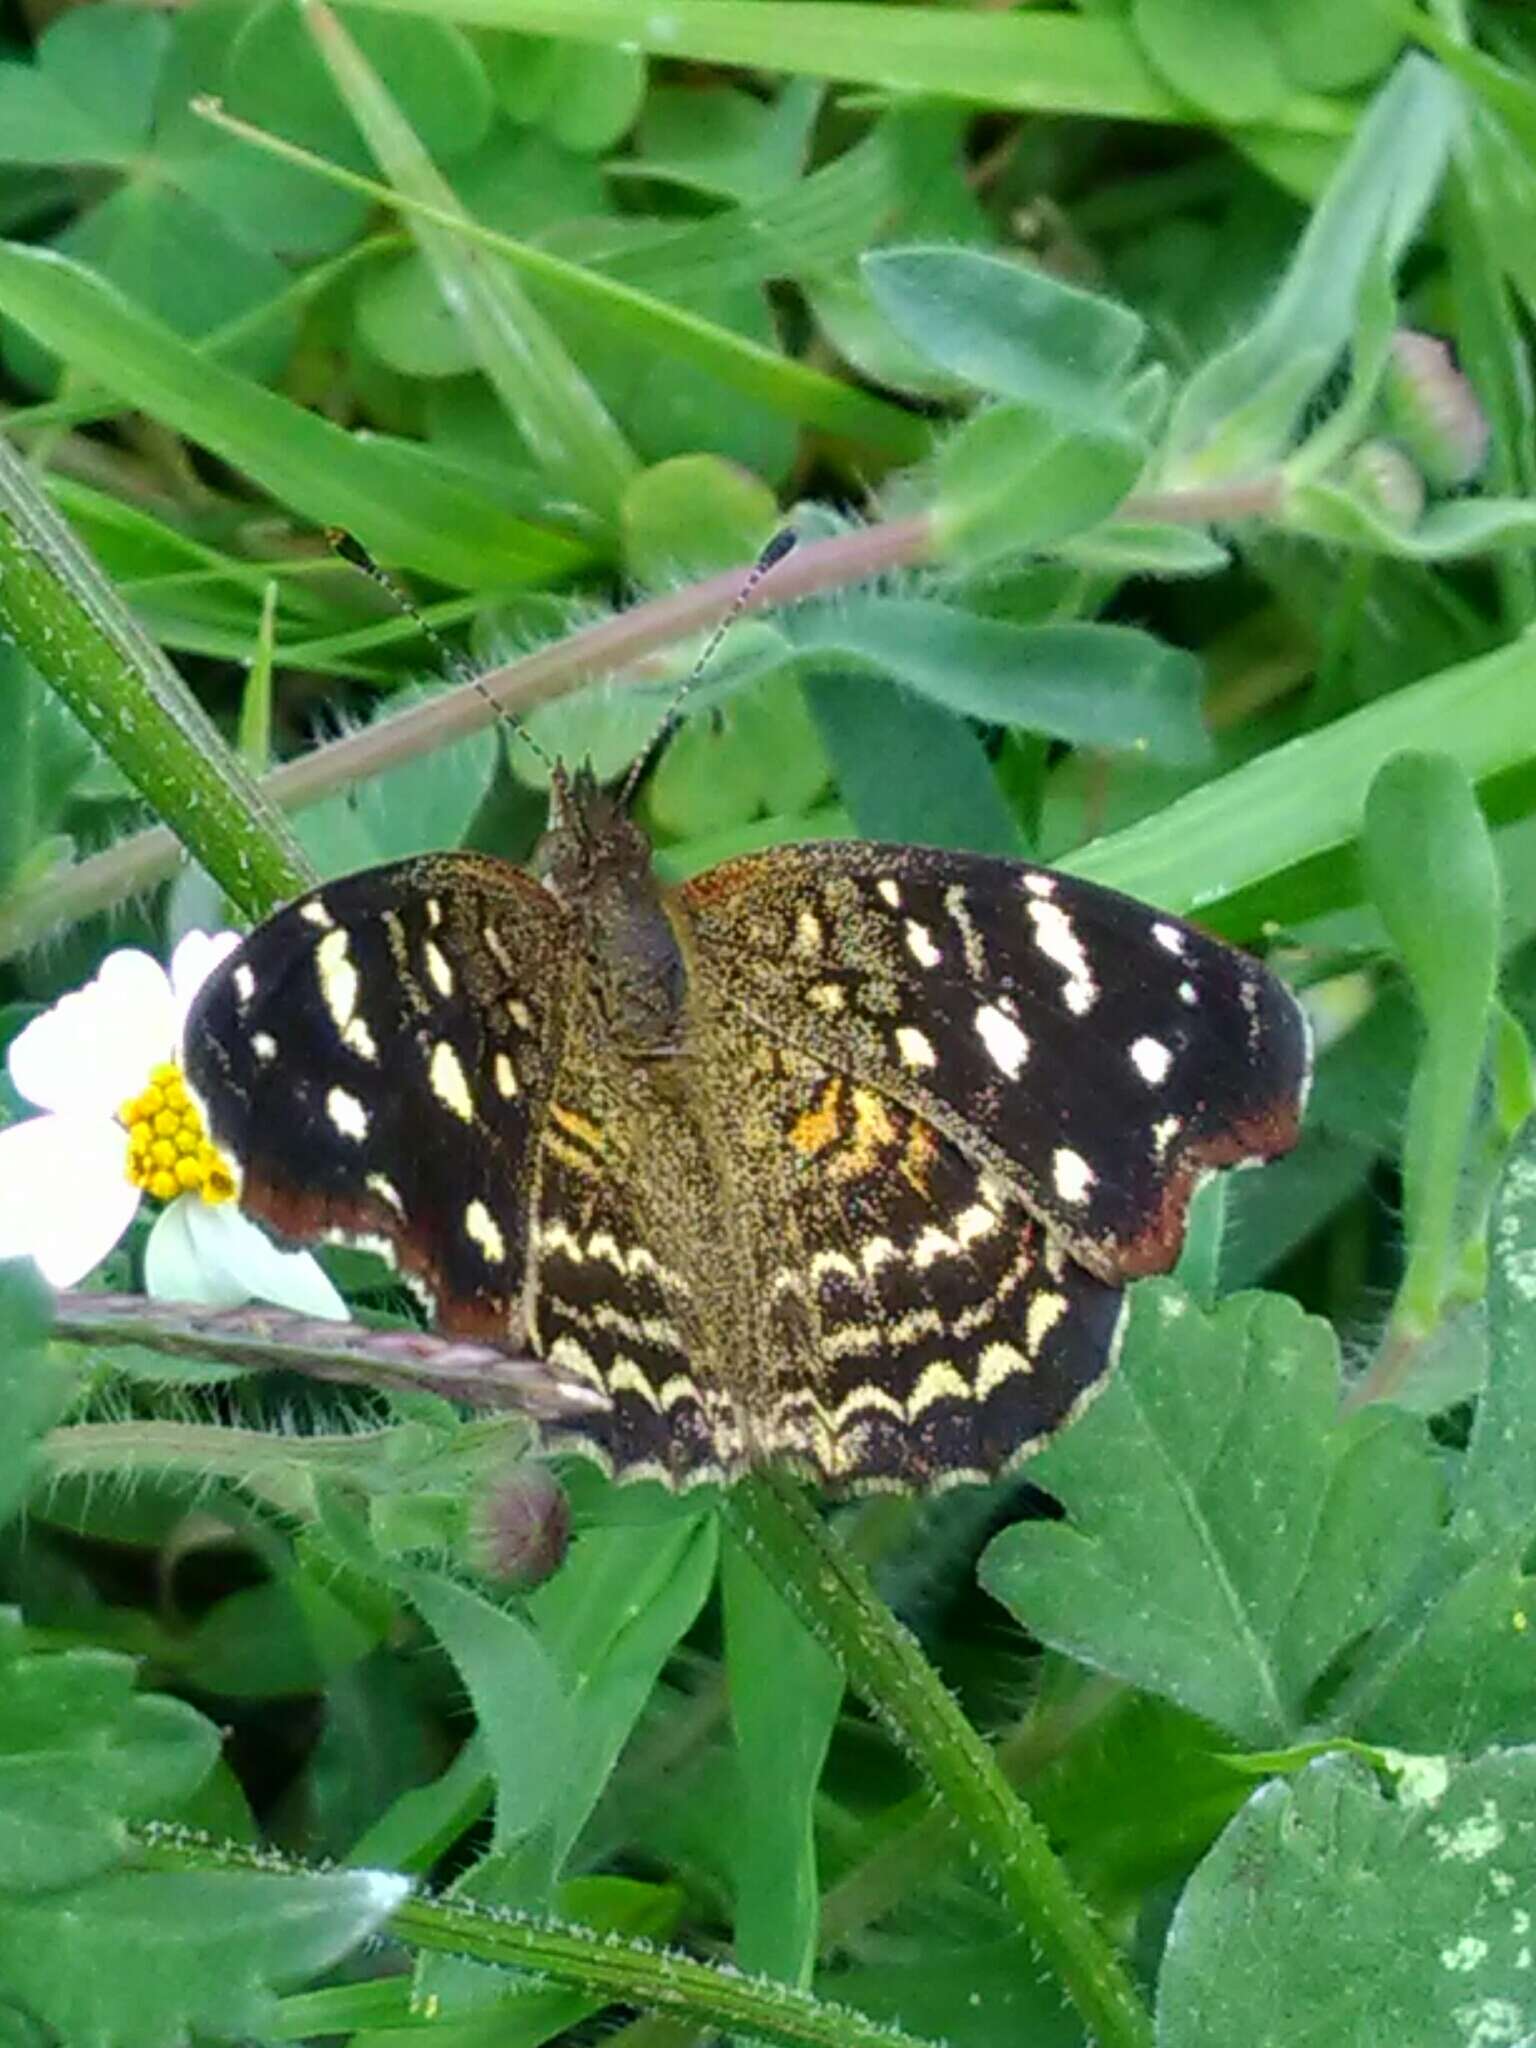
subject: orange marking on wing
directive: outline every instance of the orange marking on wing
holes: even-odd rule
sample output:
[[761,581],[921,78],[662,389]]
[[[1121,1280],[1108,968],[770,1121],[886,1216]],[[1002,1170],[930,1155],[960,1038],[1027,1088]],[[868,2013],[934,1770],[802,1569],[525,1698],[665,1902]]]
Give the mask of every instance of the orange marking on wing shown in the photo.
[[603,1134],[600,1128],[578,1113],[552,1102],[549,1111],[550,1119],[569,1135],[589,1147],[592,1151],[600,1154],[604,1148]]
[[897,1132],[883,1098],[872,1090],[855,1087],[852,1097],[854,1127],[847,1153],[834,1170],[839,1179],[853,1179],[874,1171],[891,1153],[897,1142]]
[[931,1126],[920,1120],[914,1120],[900,1165],[902,1175],[918,1194],[925,1198],[929,1195],[929,1171],[938,1153],[938,1141]]
[[841,1101],[843,1085],[841,1078],[833,1077],[823,1088],[815,1105],[800,1116],[789,1132],[790,1143],[803,1157],[814,1158],[838,1140],[841,1126]]

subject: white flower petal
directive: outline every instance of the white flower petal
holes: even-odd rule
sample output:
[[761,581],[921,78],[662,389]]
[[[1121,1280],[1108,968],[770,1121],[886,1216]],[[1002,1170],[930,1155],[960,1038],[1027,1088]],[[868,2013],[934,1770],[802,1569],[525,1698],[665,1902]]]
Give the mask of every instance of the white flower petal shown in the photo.
[[201,1266],[191,1240],[188,1216],[193,1209],[204,1205],[198,1196],[183,1195],[172,1200],[154,1221],[146,1240],[144,1254],[144,1279],[146,1295],[156,1299],[201,1302],[217,1306],[234,1306],[247,1297],[210,1288],[210,1278]]
[[173,950],[170,966],[170,980],[176,1007],[175,1047],[179,1056],[183,1026],[187,1012],[203,983],[218,965],[239,947],[241,941],[239,935],[228,930],[209,935],[198,929],[186,934]]
[[303,1313],[342,1321],[349,1319],[346,1304],[315,1259],[309,1253],[281,1251],[231,1205],[207,1205],[199,1196],[187,1195],[173,1201],[154,1225],[146,1250],[145,1275],[147,1292],[158,1298],[189,1300],[220,1307],[240,1305],[252,1299],[270,1301]]
[[126,1141],[122,1129],[105,1118],[45,1115],[0,1130],[0,1257],[31,1256],[52,1286],[71,1287],[93,1269],[118,1242],[137,1210],[141,1192],[126,1179]]
[[94,981],[68,995],[26,1026],[8,1048],[8,1068],[15,1087],[30,1103],[62,1113],[110,1116],[124,1099],[145,1087],[152,1067],[172,1055],[176,1019],[169,981],[159,964],[148,953],[124,948],[108,955]]

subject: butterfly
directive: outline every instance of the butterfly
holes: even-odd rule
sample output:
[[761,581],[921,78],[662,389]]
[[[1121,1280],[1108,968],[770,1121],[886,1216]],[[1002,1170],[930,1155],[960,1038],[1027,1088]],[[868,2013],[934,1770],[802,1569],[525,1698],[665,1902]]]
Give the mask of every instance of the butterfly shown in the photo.
[[1073,1417],[1112,1367],[1131,1280],[1174,1265],[1193,1192],[1211,1170],[1273,1159],[1296,1141],[1309,1077],[1309,1033],[1299,1003],[1263,965],[1178,919],[1099,886],[1029,863],[915,846],[804,842],[727,861],[677,888],[662,884],[642,829],[588,772],[555,771],[551,821],[529,871],[475,853],[428,854],[324,884],[261,923],[206,984],[187,1021],[183,1065],[211,1134],[233,1166],[242,1208],[281,1240],[378,1243],[426,1299],[440,1329],[539,1355],[590,1403],[545,1434],[612,1472],[685,1490],[776,1460],[837,1491],[939,1488],[1003,1473]]

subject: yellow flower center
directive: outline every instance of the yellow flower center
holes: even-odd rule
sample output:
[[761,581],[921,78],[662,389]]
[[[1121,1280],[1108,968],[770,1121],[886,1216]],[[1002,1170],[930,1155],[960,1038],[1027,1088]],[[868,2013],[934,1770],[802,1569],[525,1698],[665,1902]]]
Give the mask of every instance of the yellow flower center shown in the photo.
[[127,1179],[157,1199],[167,1202],[183,1192],[197,1192],[209,1204],[230,1201],[236,1192],[234,1176],[227,1162],[206,1134],[199,1111],[191,1101],[179,1065],[167,1061],[153,1068],[147,1088],[121,1105],[117,1114],[128,1136]]

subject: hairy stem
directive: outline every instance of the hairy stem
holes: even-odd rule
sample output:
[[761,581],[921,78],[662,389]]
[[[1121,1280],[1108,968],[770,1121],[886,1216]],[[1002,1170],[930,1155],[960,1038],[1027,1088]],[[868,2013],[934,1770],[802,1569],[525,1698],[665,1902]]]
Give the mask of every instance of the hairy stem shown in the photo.
[[105,1347],[124,1344],[169,1355],[216,1359],[243,1367],[291,1370],[322,1380],[429,1391],[480,1409],[513,1409],[546,1419],[577,1413],[594,1405],[590,1390],[563,1380],[540,1359],[514,1356],[496,1345],[436,1336],[412,1329],[386,1330],[322,1319],[267,1305],[218,1310],[124,1294],[65,1292],[58,1297],[53,1333],[59,1339]]
[[[542,1977],[612,2003],[630,2004],[686,2020],[693,2026],[751,2036],[789,2048],[923,2048],[916,2038],[852,2010],[769,1980],[749,1977],[620,1936],[505,1910],[418,1896],[406,1899],[391,1916],[387,1929],[396,1939],[416,1949],[455,1955]],[[136,1839],[135,1858],[140,1867],[164,1870],[284,1869],[301,1876],[304,1868],[176,1830],[144,1829]]]
[[964,1716],[914,1639],[878,1597],[866,1573],[838,1542],[796,1482],[766,1471],[743,1482],[729,1496],[727,1513],[737,1532],[841,1663],[852,1684],[925,1774],[964,1832],[970,1846],[1064,1988],[1100,2048],[1151,2048],[1151,2020],[1123,1964],[1050,1848],[1047,1837],[1008,1783],[992,1751]]

